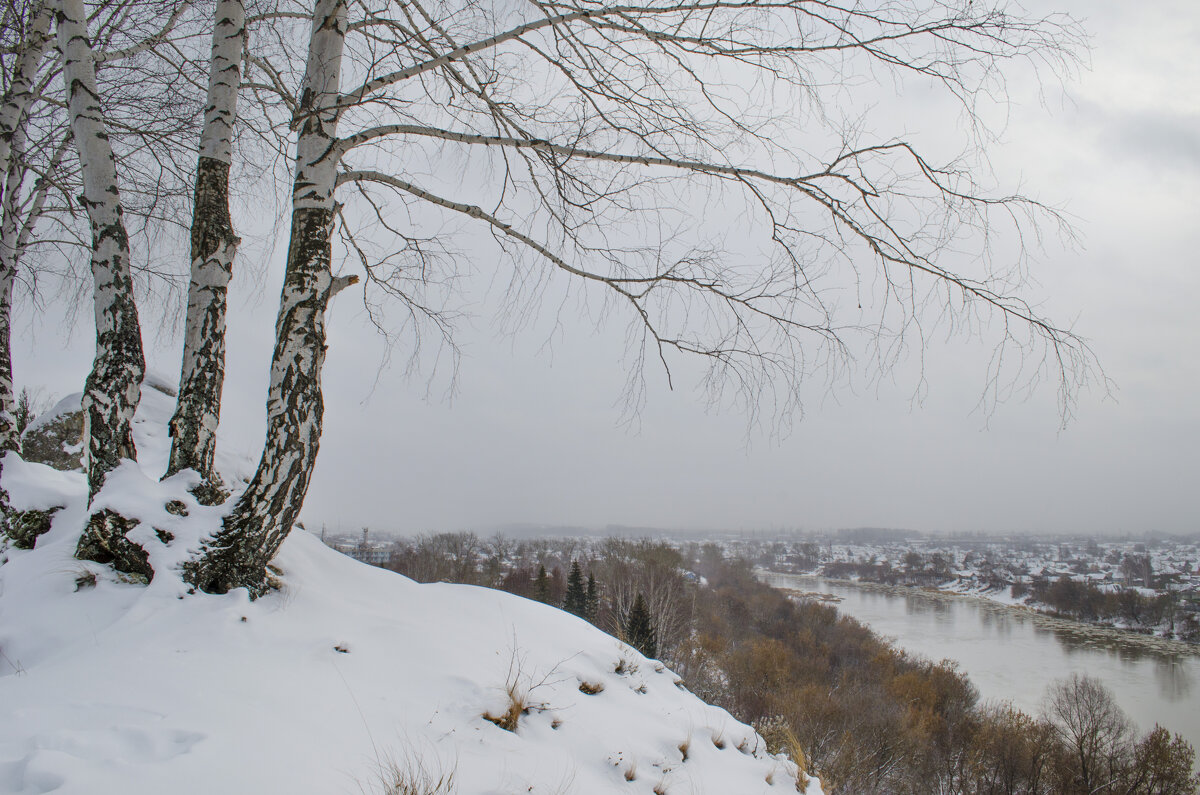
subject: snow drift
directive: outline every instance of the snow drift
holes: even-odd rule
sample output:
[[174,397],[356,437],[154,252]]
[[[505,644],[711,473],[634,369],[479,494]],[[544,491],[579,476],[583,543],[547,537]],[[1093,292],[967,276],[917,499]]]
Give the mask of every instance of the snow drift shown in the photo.
[[[156,574],[148,586],[72,556],[87,511],[85,477],[7,458],[3,471],[15,510],[60,508],[32,551],[8,547],[0,557],[0,793],[383,793],[398,774],[427,782],[418,792],[497,793],[747,793],[796,791],[798,771],[788,760],[771,756],[753,730],[687,692],[673,672],[570,614],[502,592],[447,584],[423,585],[345,557],[297,529],[274,560],[280,588],[252,603],[241,590],[222,595],[189,594],[174,569],[218,523],[222,509],[200,506],[187,491],[196,481],[190,470],[158,483],[166,457],[165,423],[173,401],[159,390],[147,389],[134,427],[141,465],[127,462],[111,474],[91,510],[110,507],[141,522],[129,535],[147,549]],[[489,720],[507,716],[517,718],[512,732]],[[815,778],[798,789],[818,795]]]

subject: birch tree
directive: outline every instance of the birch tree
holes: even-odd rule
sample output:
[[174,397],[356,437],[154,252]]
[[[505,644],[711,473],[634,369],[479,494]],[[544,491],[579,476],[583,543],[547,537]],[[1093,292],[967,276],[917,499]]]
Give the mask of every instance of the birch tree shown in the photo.
[[[85,293],[96,298],[97,360],[86,386],[89,493],[94,497],[107,471],[121,458],[135,455],[126,420],[135,407],[142,368],[138,324],[132,293],[132,271],[140,271],[147,282],[164,278],[148,253],[140,263],[131,261],[127,223],[130,207],[139,232],[149,238],[171,220],[170,204],[178,200],[176,154],[189,151],[184,135],[189,130],[187,35],[175,35],[188,4],[165,0],[110,0],[67,11],[86,22],[67,20],[58,2],[17,2],[3,5],[3,99],[0,103],[0,151],[4,164],[0,182],[0,397],[0,434],[10,452],[19,449],[19,435],[7,420],[13,391],[11,347],[14,289],[18,283],[36,300],[40,281],[48,277],[72,300],[82,300],[83,277],[73,266],[78,258],[91,263],[87,282],[100,286]],[[109,561],[123,570],[149,572],[140,549],[123,538],[125,521],[107,511],[90,519],[79,548],[80,556]],[[74,136],[82,124],[96,140],[77,158]],[[77,32],[58,42],[59,30],[50,31],[57,15]],[[12,515],[1,487],[0,508],[5,526]],[[115,189],[118,184],[132,186],[133,201]],[[88,40],[88,24],[95,28],[95,41]],[[159,49],[171,51],[172,57],[163,60]],[[115,408],[117,425],[108,422]]]
[[242,0],[218,0],[215,10],[207,100],[196,174],[191,232],[191,267],[181,374],[176,411],[170,425],[172,444],[166,476],[190,467],[202,476],[203,487],[196,492],[204,502],[219,502],[223,497],[213,461],[224,375],[226,298],[238,241],[229,211],[229,184],[235,116],[246,33],[245,9]]
[[[410,316],[446,331],[444,292],[459,247],[449,231],[475,227],[491,236],[511,270],[510,309],[519,316],[532,311],[549,283],[568,284],[626,323],[634,365],[630,399],[641,400],[646,363],[657,362],[669,379],[680,356],[708,364],[702,384],[715,402],[738,396],[746,407],[796,408],[803,381],[864,348],[885,368],[908,348],[924,346],[932,313],[953,329],[975,330],[988,320],[1000,328],[996,363],[1010,355],[1047,366],[1059,379],[1064,413],[1092,370],[1091,355],[1080,338],[1037,312],[1022,296],[1022,271],[989,257],[992,232],[1002,226],[1017,234],[1060,220],[1051,209],[1021,195],[991,194],[965,160],[938,162],[895,130],[875,131],[890,121],[886,110],[872,115],[880,82],[918,80],[958,101],[978,144],[988,138],[978,108],[1002,89],[1005,69],[1022,64],[1054,69],[1070,62],[1081,35],[1069,18],[1026,16],[1001,3],[918,0],[843,5],[827,0],[758,0],[605,4],[583,0],[480,3],[403,0],[355,3],[353,21],[343,0],[316,0],[302,88],[293,106],[297,137],[291,237],[267,402],[267,438],[256,476],[184,575],[203,591],[265,590],[265,566],[293,525],[305,495],[321,435],[325,311],[334,292],[359,277],[370,309],[380,294],[398,299]],[[758,243],[733,247],[708,222],[733,217]],[[334,233],[354,273],[334,276]],[[977,246],[978,258],[958,255],[968,244]]]
[[[63,58],[63,80],[66,87],[68,113],[83,182],[82,200],[92,229],[91,269],[94,281],[94,306],[96,333],[96,356],[83,393],[85,460],[90,500],[100,490],[108,473],[123,459],[137,458],[130,424],[139,401],[145,366],[137,308],[133,292],[128,235],[124,224],[116,166],[99,99],[94,60],[83,0],[61,0],[55,26],[58,45]],[[130,523],[109,509],[91,516],[76,548],[77,557],[109,563],[120,570],[152,577],[144,550],[125,537]]]
[[[4,28],[15,35],[2,43],[11,47],[13,54],[5,65],[3,97],[0,101],[0,479],[5,456],[20,449],[19,431],[15,420],[16,400],[11,357],[11,308],[23,233],[28,237],[28,228],[23,223],[21,194],[26,175],[24,164],[28,142],[28,111],[34,97],[38,72],[51,45],[50,28],[53,16],[50,7],[43,3],[32,5],[5,5],[4,10]],[[6,529],[10,510],[7,493],[0,480],[0,535]],[[44,184],[36,187],[32,210],[33,217],[39,214],[45,188]]]
[[259,595],[266,588],[266,564],[292,528],[305,495],[319,446],[323,408],[320,379],[325,352],[325,313],[331,296],[354,280],[333,278],[331,239],[338,158],[339,85],[347,28],[346,0],[316,0],[300,104],[296,108],[295,123],[298,128],[289,249],[278,316],[267,403],[267,441],[255,475],[201,555],[184,570],[188,580],[206,591],[223,591],[242,586]]
[[[29,262],[32,250],[57,248],[62,261],[75,259],[72,247],[91,248],[92,235],[81,232],[74,198],[84,189],[77,167],[71,164],[71,124],[66,112],[67,94],[60,86],[63,68],[51,29],[56,3],[51,2],[10,2],[4,5],[5,31],[4,93],[0,108],[0,270],[0,446],[15,450],[20,445],[5,418],[11,410],[13,386],[10,344],[13,291],[24,264],[36,267],[28,276],[31,291],[39,273],[50,270],[44,261]],[[134,189],[133,213],[143,228],[161,226],[165,205],[179,193],[167,172],[176,152],[187,148],[180,135],[189,125],[178,83],[188,81],[186,65],[176,56],[169,71],[177,74],[175,85],[161,79],[166,69],[154,74],[138,59],[168,41],[187,3],[150,7],[151,0],[108,0],[88,12],[108,48],[93,52],[93,64],[108,66],[107,80],[97,79],[97,102],[102,96],[107,136],[121,140],[122,155],[115,158],[116,168]],[[56,275],[67,280],[69,271],[60,269]],[[124,215],[129,215],[128,202],[122,201]]]
[[26,125],[29,106],[33,102],[38,73],[51,43],[50,28],[53,16],[51,7],[44,2],[28,7],[28,17],[21,19],[22,6],[10,6],[5,9],[10,18],[5,21],[10,30],[21,31],[14,45],[13,67],[0,106],[0,213],[4,214],[0,227],[0,453],[19,450],[19,441],[14,424],[15,396],[11,359],[11,310],[14,282],[16,278],[20,231],[18,199],[26,174],[22,165],[27,139]]

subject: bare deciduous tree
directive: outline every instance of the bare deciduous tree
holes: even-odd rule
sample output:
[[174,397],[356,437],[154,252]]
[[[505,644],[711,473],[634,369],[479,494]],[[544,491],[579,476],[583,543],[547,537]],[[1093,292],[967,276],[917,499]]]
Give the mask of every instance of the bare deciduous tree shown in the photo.
[[10,73],[5,74],[5,91],[0,106],[0,212],[4,213],[0,227],[0,451],[19,450],[19,443],[13,423],[15,400],[11,361],[11,306],[19,252],[18,238],[20,234],[20,193],[26,174],[22,166],[28,141],[27,116],[37,88],[37,76],[51,41],[52,7],[45,2],[34,5],[5,4],[5,30],[18,33],[7,44],[14,49]]
[[221,492],[212,466],[224,378],[226,298],[238,242],[229,211],[229,183],[238,92],[246,37],[245,9],[242,0],[219,0],[215,8],[207,100],[195,184],[191,238],[191,267],[182,362],[177,408],[170,425],[172,444],[166,476],[190,467],[200,474],[206,487],[198,492],[208,502],[220,502]]
[[[257,473],[198,557],[186,566],[186,579],[202,590],[265,589],[265,567],[296,521],[313,469],[321,434],[325,312],[334,293],[359,280],[373,313],[381,295],[398,299],[413,322],[449,334],[445,287],[452,286],[456,230],[472,226],[490,236],[513,267],[509,304],[517,318],[534,311],[548,285],[561,282],[628,322],[633,367],[630,400],[640,402],[646,362],[660,362],[669,379],[678,354],[707,363],[704,385],[716,402],[737,395],[750,411],[765,403],[785,412],[798,404],[801,383],[819,369],[838,366],[863,344],[885,368],[911,345],[923,346],[932,321],[971,331],[992,320],[999,330],[997,364],[1013,349],[1058,376],[1065,414],[1093,364],[1085,343],[1037,312],[1019,293],[1022,273],[987,257],[995,224],[1009,223],[1018,231],[1057,215],[1028,197],[988,193],[965,161],[938,163],[908,140],[839,111],[882,79],[927,81],[944,89],[976,124],[978,104],[1002,86],[1004,69],[1014,61],[1054,67],[1070,60],[1080,36],[1069,18],[1030,18],[1006,8],[959,0],[908,0],[865,7],[818,0],[765,0],[604,4],[584,0],[488,4],[315,0],[304,68],[251,55],[254,92],[273,91],[290,109],[296,140],[290,241],[267,402],[267,437]],[[730,218],[758,241],[746,246],[710,229],[710,221]],[[340,240],[359,272],[335,277],[334,240]],[[201,379],[220,385],[210,358]],[[955,250],[976,243],[978,259]]]
[[[7,3],[2,8],[4,35],[0,42],[12,55],[0,62],[3,68],[3,97],[0,101],[0,474],[6,453],[21,450],[16,418],[17,407],[11,357],[11,310],[23,235],[27,240],[31,224],[22,223],[30,219],[26,213],[38,214],[45,195],[45,183],[36,186],[28,202],[21,192],[26,178],[26,154],[30,147],[29,110],[37,90],[37,76],[51,43],[52,8],[47,3],[27,4]],[[0,485],[0,533],[7,525],[9,509],[8,493]]]
[[261,593],[265,586],[265,566],[292,528],[305,495],[319,445],[323,407],[320,379],[325,352],[325,313],[331,296],[352,282],[333,277],[331,237],[335,208],[339,84],[347,29],[347,10],[345,0],[316,0],[301,99],[295,117],[298,128],[291,236],[277,325],[267,405],[267,440],[257,471],[218,533],[207,543],[202,555],[184,570],[189,581],[204,590],[222,592],[245,585],[252,593]]
[[670,659],[679,644],[686,639],[691,630],[692,615],[688,584],[683,573],[681,555],[673,546],[646,540],[637,541],[609,538],[602,543],[600,557],[596,565],[598,579],[604,583],[607,598],[613,607],[609,626],[604,627],[614,635],[623,636],[625,624],[639,596],[643,599],[658,642],[658,651],[662,659]]
[[[144,68],[144,59],[156,60],[156,48],[177,44],[168,40],[189,4],[167,1],[164,14],[151,3],[113,3],[90,10],[82,0],[60,0],[56,5],[55,33],[59,50],[67,120],[78,161],[82,194],[79,199],[91,229],[89,249],[97,351],[82,397],[84,456],[90,505],[121,460],[137,458],[131,424],[138,405],[145,364],[134,284],[130,241],[123,198],[121,171],[132,174],[140,219],[146,229],[154,226],[171,205],[178,171],[174,160],[181,148],[173,145],[191,129],[186,90],[189,81],[186,58],[174,63],[170,70]],[[125,535],[137,523],[106,507],[91,514],[78,542],[75,556],[104,563],[148,580],[155,575],[144,549]],[[120,101],[106,107],[96,65],[110,62],[109,80],[140,78],[123,90]],[[141,143],[119,161],[114,148],[114,127]],[[147,112],[162,119],[142,124]],[[94,42],[110,45],[99,50]]]
[[[10,0],[3,5],[4,33],[2,44],[4,98],[0,103],[0,212],[0,339],[0,426],[11,404],[12,378],[9,340],[14,286],[24,279],[29,294],[36,295],[39,274],[53,273],[65,281],[92,282],[92,273],[85,279],[73,272],[78,250],[89,251],[94,243],[83,202],[75,202],[85,185],[73,151],[68,88],[63,82],[64,60],[54,45],[57,33],[51,29],[58,3]],[[170,175],[180,144],[180,132],[190,126],[186,95],[177,88],[188,80],[187,70],[178,57],[169,73],[148,68],[156,47],[180,44],[166,39],[188,4],[153,0],[111,0],[84,8],[102,48],[91,47],[93,72],[96,78],[95,105],[103,119],[119,182],[132,187],[135,224],[143,231],[158,229],[171,214],[165,209],[179,194]],[[156,269],[148,256],[139,265],[131,261],[130,268],[150,275]],[[16,449],[16,440],[5,425],[0,430],[8,449]],[[123,215],[127,224],[131,212],[122,194]]]
[[82,0],[61,1],[56,22],[58,45],[63,55],[63,81],[67,88],[68,112],[83,181],[83,201],[92,230],[91,268],[95,285],[96,357],[83,396],[85,455],[90,495],[96,495],[108,473],[123,459],[136,457],[130,425],[138,403],[145,366],[137,308],[133,292],[128,235],[123,220],[115,158],[110,143],[95,74],[95,58],[87,25],[87,15]]
[[1133,726],[1102,682],[1090,676],[1074,674],[1056,682],[1047,690],[1047,712],[1061,739],[1072,755],[1072,771],[1078,792],[1116,792],[1114,783],[1121,777],[1134,733]]

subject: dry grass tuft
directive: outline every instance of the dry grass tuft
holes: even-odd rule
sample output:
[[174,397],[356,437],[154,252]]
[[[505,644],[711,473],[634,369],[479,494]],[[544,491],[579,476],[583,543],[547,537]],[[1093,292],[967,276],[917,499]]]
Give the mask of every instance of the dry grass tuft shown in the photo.
[[604,691],[605,688],[602,682],[593,683],[584,681],[579,684],[579,691],[587,695],[596,695]]
[[808,786],[811,772],[806,756],[794,731],[789,726],[784,733],[784,751],[797,767],[796,787],[798,792],[805,792]]
[[530,714],[531,706],[528,702],[528,694],[517,682],[510,680],[506,686],[507,705],[504,711],[498,715],[488,712],[483,713],[483,717],[506,731],[515,732],[518,726],[521,716]]
[[791,760],[797,767],[798,774],[796,784],[798,792],[806,791],[810,777],[816,775],[811,770],[799,739],[787,720],[780,715],[754,723],[754,728],[766,743],[768,754],[782,754]]
[[457,789],[454,782],[456,769],[444,770],[440,764],[430,764],[421,758],[413,755],[406,755],[401,761],[389,760],[381,764],[376,786],[371,788],[371,795],[451,795],[455,795]]
[[685,740],[679,744],[678,749],[682,756],[682,761],[685,762],[689,759],[689,752],[691,748],[692,738],[690,733],[685,739]]
[[510,659],[504,690],[507,702],[504,711],[497,715],[489,711],[483,713],[482,717],[507,731],[515,732],[522,716],[528,715],[533,711],[544,711],[549,708],[546,703],[534,700],[532,696],[535,691],[548,684],[557,671],[557,666],[538,681],[534,681],[523,669],[525,659],[514,650]]

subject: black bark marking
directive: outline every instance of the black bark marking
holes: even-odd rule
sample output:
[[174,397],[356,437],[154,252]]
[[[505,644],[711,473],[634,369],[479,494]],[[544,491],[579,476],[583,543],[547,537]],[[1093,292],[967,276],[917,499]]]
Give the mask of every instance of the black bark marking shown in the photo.
[[[219,504],[226,496],[214,471],[215,429],[219,420],[225,361],[225,333],[228,285],[231,279],[233,255],[239,240],[234,231],[228,203],[229,164],[203,155],[199,159],[195,191],[191,243],[191,261],[217,265],[219,275],[214,283],[198,284],[193,277],[189,291],[184,356],[176,411],[169,424],[172,444],[166,477],[189,467],[201,475],[202,483],[195,494],[205,504]],[[199,328],[199,340],[191,339],[191,332]],[[223,251],[228,253],[227,262],[216,256]]]

